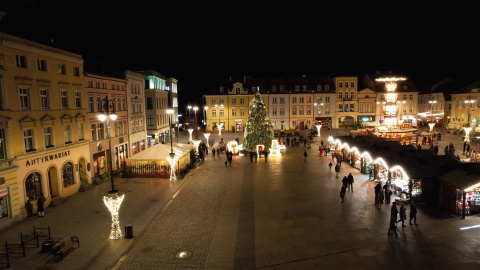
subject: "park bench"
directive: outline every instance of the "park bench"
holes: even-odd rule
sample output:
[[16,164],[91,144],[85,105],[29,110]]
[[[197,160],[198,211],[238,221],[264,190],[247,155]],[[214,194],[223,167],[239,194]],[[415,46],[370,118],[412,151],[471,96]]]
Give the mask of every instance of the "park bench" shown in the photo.
[[52,251],[54,255],[53,260],[55,260],[59,257],[63,260],[64,255],[72,249],[76,242],[78,249],[80,246],[78,237],[74,236],[68,236],[70,237],[66,237],[66,239],[60,238],[56,241],[52,248]]

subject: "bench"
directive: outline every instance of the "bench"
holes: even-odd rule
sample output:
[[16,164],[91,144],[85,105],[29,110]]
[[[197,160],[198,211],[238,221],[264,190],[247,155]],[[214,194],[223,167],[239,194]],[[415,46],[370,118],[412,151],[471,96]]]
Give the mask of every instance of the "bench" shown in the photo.
[[52,248],[53,256],[54,254],[53,260],[56,260],[59,256],[63,260],[64,255],[74,247],[74,246],[76,242],[78,249],[80,246],[78,237],[74,236],[68,236],[65,241],[63,238],[56,239],[58,240],[55,243]]

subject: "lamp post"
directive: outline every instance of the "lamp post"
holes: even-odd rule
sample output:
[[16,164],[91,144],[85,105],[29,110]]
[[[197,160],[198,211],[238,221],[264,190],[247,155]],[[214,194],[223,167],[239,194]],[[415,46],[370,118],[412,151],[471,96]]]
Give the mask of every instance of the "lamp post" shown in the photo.
[[111,189],[108,193],[117,193],[117,190],[115,190],[114,183],[113,171],[112,158],[111,135],[110,132],[110,120],[116,121],[115,120],[117,119],[117,115],[115,113],[115,100],[111,99],[110,98],[109,100],[107,95],[105,98],[101,100],[102,108],[102,113],[98,115],[98,119],[102,122],[106,121],[108,145],[110,153],[108,160],[109,167],[111,180]]
[[169,116],[169,130],[170,138],[171,150],[170,154],[172,158],[176,154],[173,151],[173,141],[171,128],[172,122],[172,116],[174,112],[174,110],[172,109],[167,109],[166,111]]
[[206,115],[207,115],[208,106],[204,106],[204,127],[205,125],[204,129],[204,133],[205,132],[207,125]]
[[176,135],[177,139],[177,143],[178,143],[179,133],[179,129],[180,125],[179,118],[182,117],[182,114],[177,114],[177,137]]
[[[195,106],[193,108],[195,114],[194,115],[195,119],[194,117],[194,125],[193,125],[195,129],[195,127],[196,122],[199,122],[197,121],[196,120],[196,115],[198,108],[199,107]],[[198,132],[196,128],[195,131],[196,139],[198,139]]]
[[[314,104],[314,110],[316,110],[317,112],[317,116],[318,118],[318,113],[317,107],[318,103],[316,101]],[[312,125],[315,125],[316,124],[314,112],[312,113],[313,115],[313,121]]]
[[434,131],[433,130],[433,128],[435,124],[433,121],[433,104],[436,104],[437,101],[435,100],[430,100],[429,103],[431,104],[430,117],[430,124],[429,122],[430,132]]

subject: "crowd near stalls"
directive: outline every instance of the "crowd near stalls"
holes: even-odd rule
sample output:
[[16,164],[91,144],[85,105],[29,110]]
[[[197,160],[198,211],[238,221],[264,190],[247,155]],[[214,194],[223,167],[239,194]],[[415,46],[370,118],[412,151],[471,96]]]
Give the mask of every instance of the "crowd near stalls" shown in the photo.
[[[406,202],[412,200],[428,204],[439,205],[463,217],[470,214],[479,213],[480,196],[480,164],[472,163],[461,163],[457,158],[450,154],[438,155],[427,148],[421,149],[412,144],[403,145],[398,142],[388,140],[373,135],[354,137],[350,136],[330,137],[328,141],[334,150],[333,154],[341,160],[345,161],[351,166],[359,169],[361,173],[368,174],[370,180],[380,182],[383,186],[386,182],[390,183],[398,197]],[[461,174],[453,172],[458,170],[464,172]]]

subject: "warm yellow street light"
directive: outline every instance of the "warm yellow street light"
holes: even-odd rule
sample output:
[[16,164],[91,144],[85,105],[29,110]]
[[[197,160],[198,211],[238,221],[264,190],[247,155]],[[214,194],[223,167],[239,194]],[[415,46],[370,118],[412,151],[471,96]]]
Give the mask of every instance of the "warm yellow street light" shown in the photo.
[[[105,153],[108,160],[109,167],[111,180],[111,189],[108,193],[117,193],[117,190],[115,190],[114,183],[113,171],[112,156],[113,151],[112,150],[111,143],[110,124],[110,120],[116,121],[117,117],[115,110],[115,99],[108,99],[108,95],[105,98],[101,100],[102,108],[102,113],[97,116],[102,123],[106,121],[107,131],[108,147],[110,148]],[[111,153],[108,155],[108,151]]]

